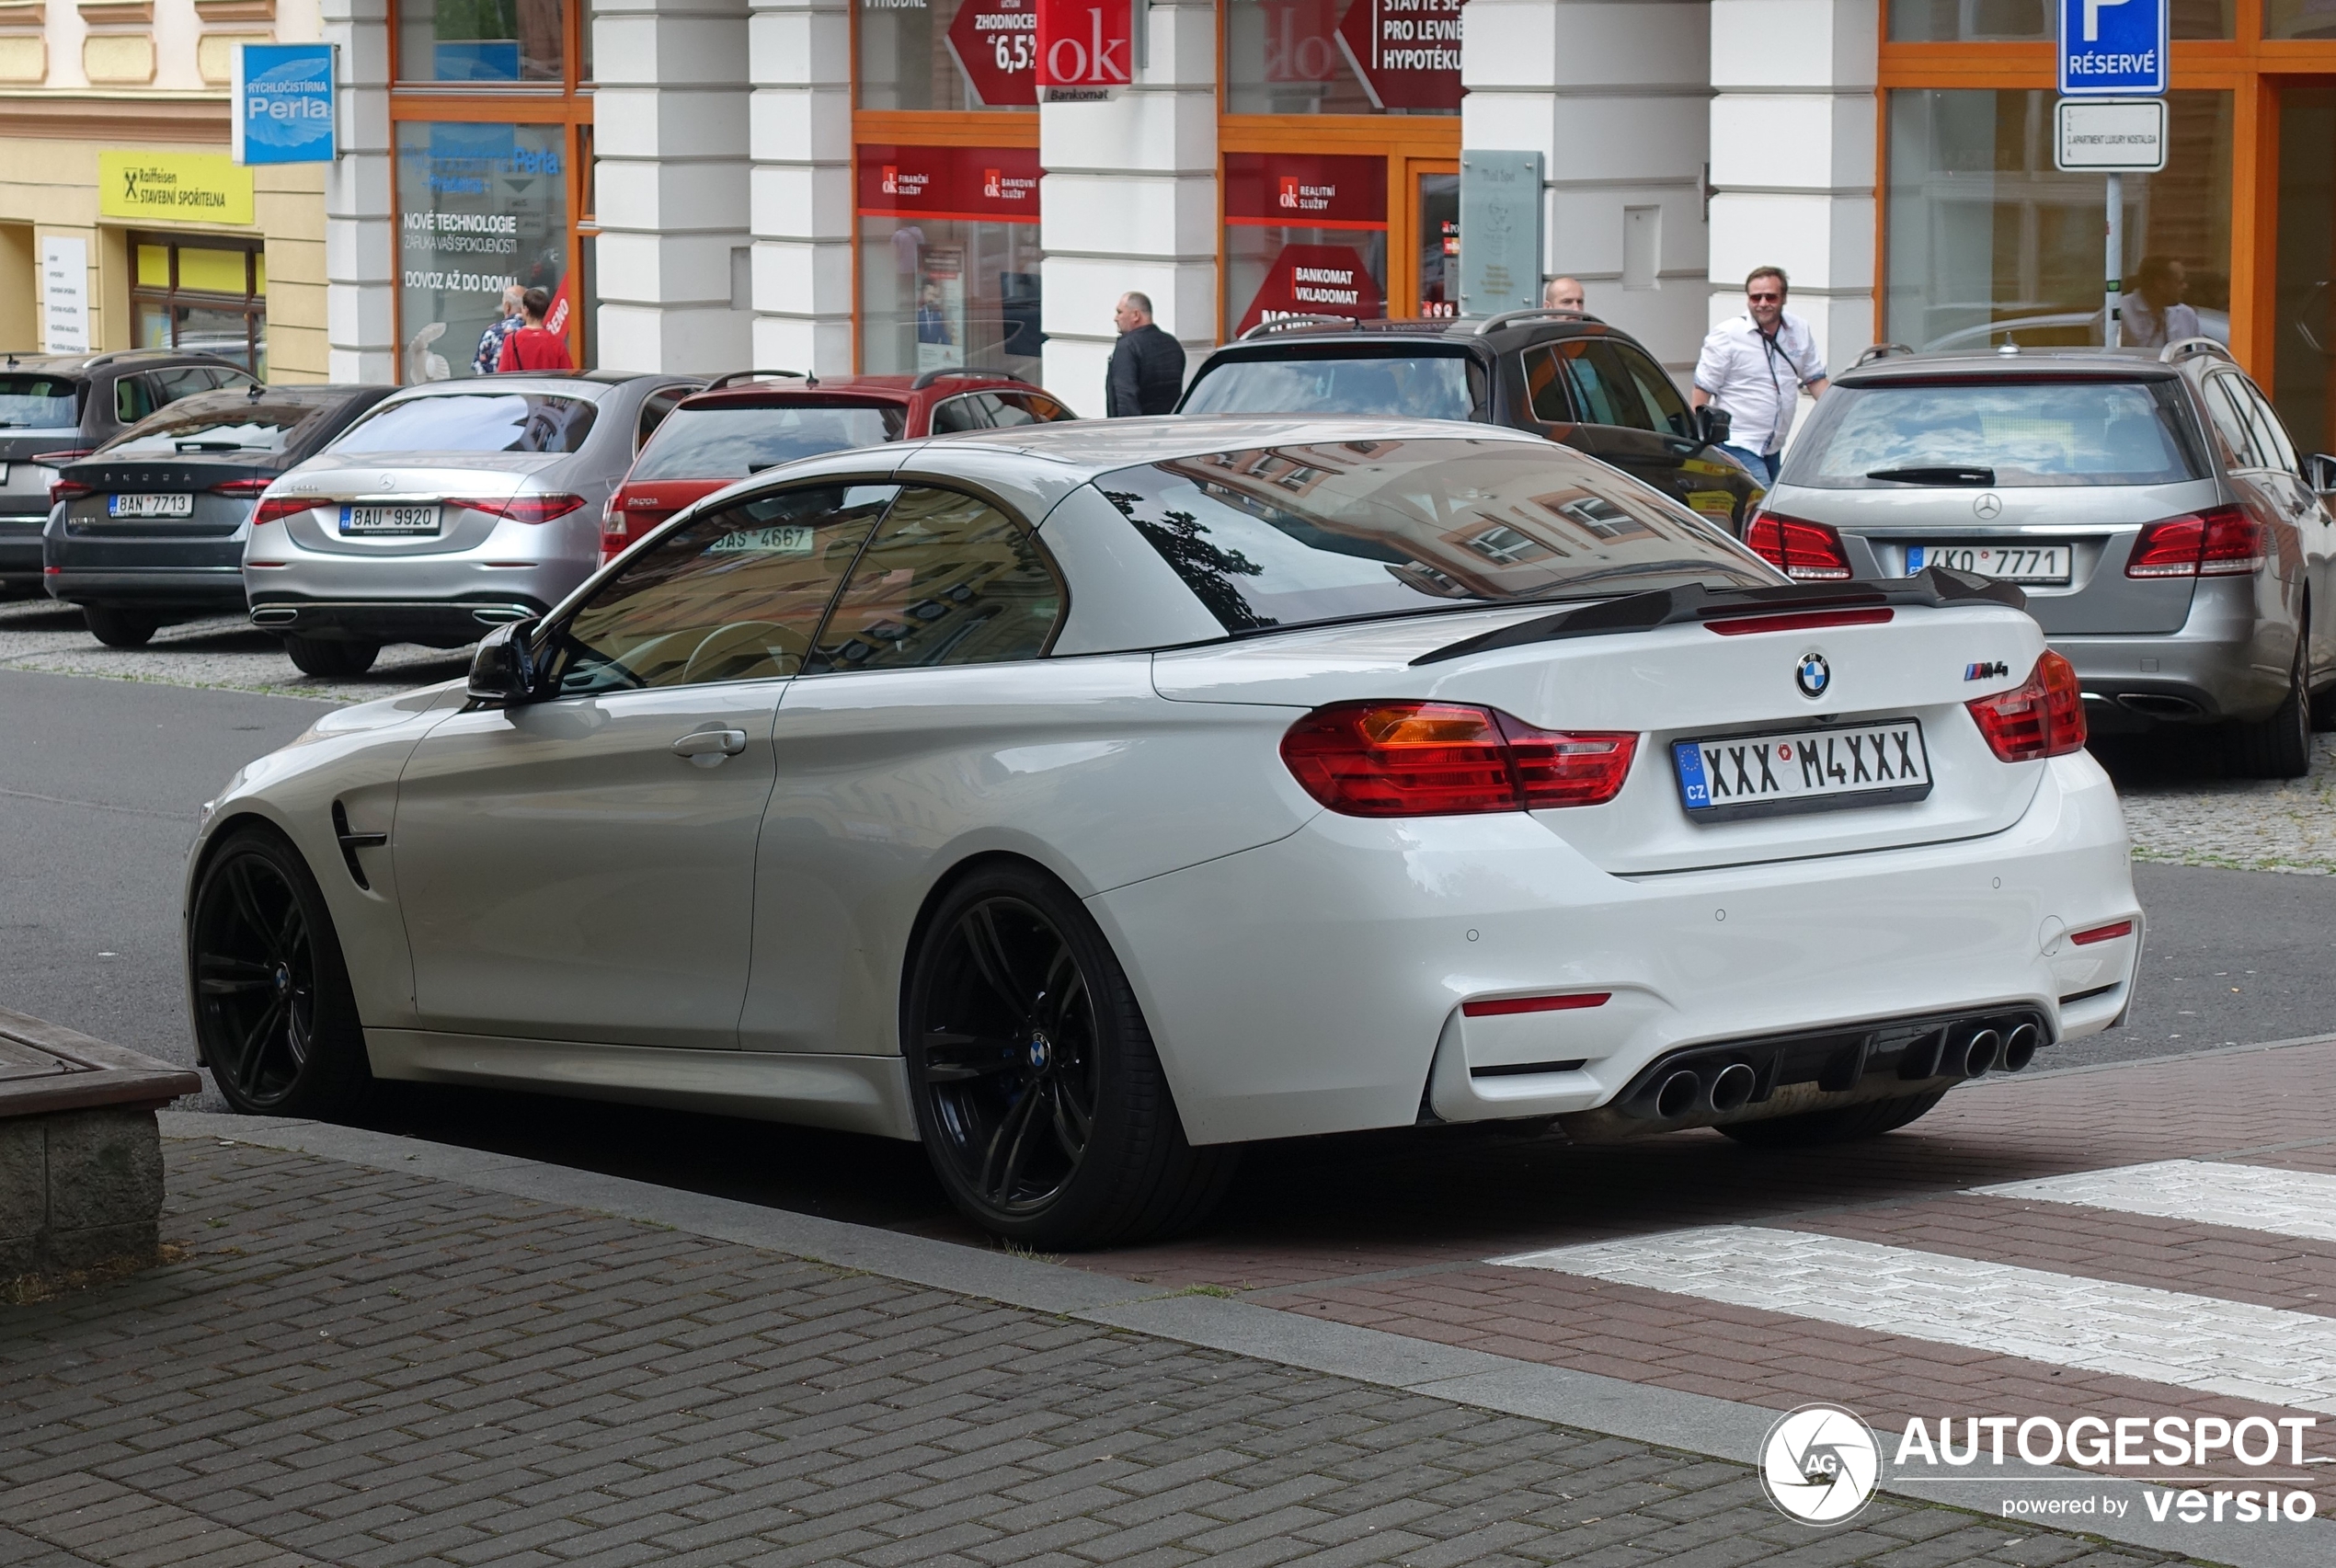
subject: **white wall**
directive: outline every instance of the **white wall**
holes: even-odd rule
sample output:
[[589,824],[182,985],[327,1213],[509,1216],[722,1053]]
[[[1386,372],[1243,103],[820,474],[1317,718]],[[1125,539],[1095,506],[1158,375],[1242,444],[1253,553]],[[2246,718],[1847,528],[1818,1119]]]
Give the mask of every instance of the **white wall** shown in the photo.
[[807,370],[821,375],[846,375],[853,370],[850,0],[750,0],[750,106],[753,364],[764,368]]
[[[1464,9],[1462,143],[1471,150],[1540,150],[1545,159],[1544,278],[1569,273],[1584,280],[1590,311],[1633,333],[1682,378],[1691,366],[1704,329],[1709,268],[1701,189],[1707,152],[1706,103],[1710,97],[1711,0],[1471,0]],[[1626,278],[1626,235],[1634,222],[1644,243],[1644,269]]]
[[322,39],[339,47],[337,86],[340,155],[326,173],[326,245],[328,379],[337,383],[388,383],[398,379],[394,304],[396,250],[391,218],[392,146],[388,117],[386,0],[322,0]]

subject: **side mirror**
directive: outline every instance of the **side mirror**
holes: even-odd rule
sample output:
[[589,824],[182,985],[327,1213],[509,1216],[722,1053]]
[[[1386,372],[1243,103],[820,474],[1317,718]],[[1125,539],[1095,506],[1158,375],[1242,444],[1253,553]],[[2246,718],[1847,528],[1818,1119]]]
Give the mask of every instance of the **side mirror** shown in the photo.
[[532,619],[498,626],[480,641],[475,650],[467,682],[467,694],[472,700],[502,704],[513,704],[530,702],[535,694],[538,672],[529,638],[538,623]]
[[1732,433],[1732,417],[1728,410],[1708,404],[1694,411],[1699,437],[1706,443],[1715,445],[1725,444]]
[[2303,464],[2305,478],[2315,492],[2325,495],[2336,492],[2336,457],[2324,453],[2316,453],[2305,457]]

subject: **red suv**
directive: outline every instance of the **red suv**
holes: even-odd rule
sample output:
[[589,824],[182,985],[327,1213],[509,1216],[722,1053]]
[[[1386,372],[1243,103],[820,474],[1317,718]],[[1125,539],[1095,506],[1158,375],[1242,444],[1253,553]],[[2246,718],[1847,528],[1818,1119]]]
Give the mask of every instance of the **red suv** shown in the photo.
[[1009,373],[964,370],[935,370],[914,376],[862,376],[827,380],[791,371],[746,371],[725,375],[675,406],[640,452],[604,511],[601,555],[604,562],[623,552],[678,510],[719,489],[773,466],[829,452],[937,435],[1074,418],[1059,401]]

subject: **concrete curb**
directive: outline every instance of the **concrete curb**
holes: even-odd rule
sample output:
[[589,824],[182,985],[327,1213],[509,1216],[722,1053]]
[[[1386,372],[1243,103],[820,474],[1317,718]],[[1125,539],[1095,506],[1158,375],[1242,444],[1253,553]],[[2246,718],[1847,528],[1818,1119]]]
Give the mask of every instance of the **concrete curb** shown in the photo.
[[[157,1115],[165,1139],[231,1140],[590,1210],[979,1299],[1748,1466],[1781,1410],[1689,1393],[1315,1319],[1246,1301],[1194,1293],[1146,1293],[1127,1282],[1046,1262],[486,1151],[324,1123],[168,1110]],[[2169,1489],[2057,1466],[2019,1468],[2018,1480],[2080,1482],[2096,1496],[2124,1501],[2124,1516],[2066,1527],[2022,1517],[2020,1528],[2095,1537],[2242,1568],[2321,1568],[2336,1560],[2336,1519],[2283,1524],[2275,1531],[2230,1524],[2152,1528],[2144,1497],[2166,1497]],[[1997,1516],[2002,1483],[1978,1474],[1951,1479],[1892,1476],[1886,1464],[1880,1490],[1902,1498]]]

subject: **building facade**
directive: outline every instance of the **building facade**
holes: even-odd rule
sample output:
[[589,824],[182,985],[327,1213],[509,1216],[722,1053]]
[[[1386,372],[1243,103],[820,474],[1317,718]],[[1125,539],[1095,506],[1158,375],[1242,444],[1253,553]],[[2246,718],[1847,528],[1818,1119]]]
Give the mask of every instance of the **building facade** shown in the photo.
[[[1097,413],[1116,295],[1137,288],[1195,354],[1277,311],[1436,316],[1454,309],[1460,150],[1537,150],[1544,158],[1543,273],[1582,277],[1592,310],[1637,334],[1684,380],[1709,324],[1735,312],[1749,268],[1778,263],[1835,364],[1872,344],[2078,343],[2099,335],[2103,182],[2052,168],[2053,0],[1139,0],[1135,81],[1108,100],[1038,103],[1033,0],[322,0],[321,32],[340,46],[344,154],[324,180],[331,374],[355,380],[461,375],[507,280],[544,285],[584,361],[616,368],[913,372],[962,364],[1010,369]],[[2128,273],[2178,295],[2269,384],[2307,443],[2331,447],[2330,286],[2336,214],[2336,0],[2173,0],[2172,156],[2164,174],[2125,180]],[[212,8],[266,0],[154,0]]]
[[312,0],[0,0],[0,347],[15,352],[175,346],[217,352],[280,381],[323,381],[327,365],[324,172],[320,166],[247,169],[232,164],[227,89],[237,43],[317,40],[322,19]]

